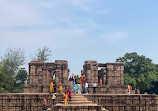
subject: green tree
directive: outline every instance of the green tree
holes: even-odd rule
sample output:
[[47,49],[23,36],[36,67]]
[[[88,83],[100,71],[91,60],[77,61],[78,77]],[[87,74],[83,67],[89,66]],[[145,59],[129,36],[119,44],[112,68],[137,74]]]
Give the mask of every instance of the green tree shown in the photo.
[[116,62],[124,62],[125,67],[123,68],[125,69],[124,71],[125,75],[124,73],[124,78],[125,84],[129,84],[133,86],[135,88],[139,88],[142,93],[146,92],[151,93],[157,93],[157,87],[155,87],[155,85],[158,79],[158,69],[155,64],[154,64],[150,58],[147,58],[143,55],[139,55],[135,52],[131,53],[127,53],[123,56],[125,57],[118,57],[120,58],[116,59]]
[[2,77],[0,79],[3,79],[1,80],[2,82],[1,86],[2,88],[3,90],[4,88],[4,92],[12,92],[14,89],[15,78],[20,66],[24,64],[25,58],[24,53],[22,49],[8,49],[4,55],[5,56],[1,57],[1,65],[2,69],[1,74]]
[[43,47],[42,49],[38,49],[37,53],[33,60],[42,61],[46,61],[50,59],[51,53],[52,52],[51,49],[50,49],[47,47]]
[[78,74],[77,77],[77,82],[79,85],[80,82]]
[[14,86],[14,90],[12,91],[17,93],[18,92],[22,92],[23,90],[23,86],[27,80],[28,78],[28,74],[26,70],[24,69],[26,68],[21,68],[18,72],[15,77]]
[[4,83],[3,79],[4,81],[4,76],[2,72],[2,64],[0,64],[0,93],[6,92],[4,90],[4,86],[3,88],[4,84],[3,81]]

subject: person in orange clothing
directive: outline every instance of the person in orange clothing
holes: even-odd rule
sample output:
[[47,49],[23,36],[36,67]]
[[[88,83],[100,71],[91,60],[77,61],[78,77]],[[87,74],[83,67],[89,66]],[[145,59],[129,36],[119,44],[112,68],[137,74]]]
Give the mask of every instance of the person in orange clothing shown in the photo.
[[61,81],[60,83],[59,90],[60,94],[63,94],[63,89]]
[[53,80],[50,84],[50,93],[53,93],[54,91],[54,85]]
[[64,95],[64,103],[65,105],[69,103],[67,103],[68,95],[66,90],[66,93]]
[[102,79],[100,79],[100,85],[102,85]]
[[137,94],[140,94],[140,90],[138,88],[137,90]]

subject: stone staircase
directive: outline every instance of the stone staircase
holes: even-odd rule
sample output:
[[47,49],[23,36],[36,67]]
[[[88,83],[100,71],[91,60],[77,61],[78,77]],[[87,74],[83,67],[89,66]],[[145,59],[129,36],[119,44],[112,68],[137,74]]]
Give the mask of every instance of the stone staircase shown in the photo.
[[85,97],[83,97],[85,96],[81,94],[77,94],[75,95],[73,94],[71,98],[71,99],[70,103],[68,98],[68,104],[65,105],[63,100],[62,102],[61,100],[61,103],[59,103],[54,106],[51,107],[53,108],[46,110],[49,111],[108,111],[106,110],[99,105],[96,104],[91,101],[90,101]]
[[[83,96],[85,95],[77,94],[76,95],[72,95],[70,103],[68,98],[68,104],[70,105],[74,105],[78,104],[83,105],[88,105],[93,104],[92,101],[88,101],[86,97]],[[64,101],[61,101],[62,104],[64,104]]]

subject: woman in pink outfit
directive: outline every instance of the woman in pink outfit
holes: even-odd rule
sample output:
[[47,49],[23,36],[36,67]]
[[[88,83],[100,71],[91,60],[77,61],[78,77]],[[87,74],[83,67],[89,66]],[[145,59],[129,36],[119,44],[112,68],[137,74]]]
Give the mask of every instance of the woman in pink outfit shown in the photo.
[[46,105],[47,102],[45,98],[43,100],[43,111],[46,111],[47,110]]

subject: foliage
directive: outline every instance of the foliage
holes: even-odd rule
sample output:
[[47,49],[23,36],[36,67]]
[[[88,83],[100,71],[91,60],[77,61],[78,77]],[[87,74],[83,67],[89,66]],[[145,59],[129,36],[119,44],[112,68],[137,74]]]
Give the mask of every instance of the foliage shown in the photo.
[[[8,49],[2,58],[2,61],[1,61],[3,65],[3,70],[9,72],[13,72],[18,70],[19,68],[19,66],[23,65],[25,60],[24,51],[23,53],[22,49]],[[11,74],[14,75],[14,74],[15,73]]]
[[158,79],[158,69],[154,63],[151,62],[153,61],[149,58],[144,57],[146,56],[140,55],[139,55],[135,52],[131,53],[127,53],[123,56],[125,57],[118,57],[120,58],[116,59],[116,62],[124,62],[125,68],[124,66],[125,70],[124,71],[125,75],[124,73],[124,78],[125,84],[129,84],[133,86],[133,88],[139,88],[141,92],[142,93],[146,92],[151,93],[157,93],[157,90],[156,83]]
[[42,49],[38,49],[38,51],[35,58],[34,59],[34,60],[41,61],[46,61],[50,59],[49,57],[51,56],[51,51],[52,53],[51,49],[50,49],[47,47],[43,47]]
[[[1,57],[0,78],[0,92],[13,92],[16,87],[15,85],[16,81],[17,73],[19,69],[20,66],[24,64],[25,59],[24,52],[20,49],[8,49],[4,55],[5,56]],[[23,78],[22,82],[24,80]]]
[[77,77],[77,84],[81,83],[80,82],[78,74]]
[[23,90],[23,86],[28,78],[28,75],[26,70],[24,69],[26,68],[21,68],[18,72],[16,76],[15,77],[14,86],[14,90],[12,91],[17,93],[18,92],[22,92]]

